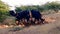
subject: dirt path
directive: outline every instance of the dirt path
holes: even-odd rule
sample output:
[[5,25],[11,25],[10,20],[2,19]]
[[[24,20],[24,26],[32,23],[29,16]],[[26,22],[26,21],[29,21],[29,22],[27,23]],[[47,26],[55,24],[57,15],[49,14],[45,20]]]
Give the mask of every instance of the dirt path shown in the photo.
[[39,25],[27,27],[22,30],[18,31],[9,31],[9,29],[5,28],[7,29],[0,29],[0,34],[60,34],[60,14],[49,14],[51,15],[46,15],[42,17],[44,18],[51,17],[50,21],[51,21],[51,19],[56,21],[52,22],[54,21],[50,22],[49,23],[50,24]]

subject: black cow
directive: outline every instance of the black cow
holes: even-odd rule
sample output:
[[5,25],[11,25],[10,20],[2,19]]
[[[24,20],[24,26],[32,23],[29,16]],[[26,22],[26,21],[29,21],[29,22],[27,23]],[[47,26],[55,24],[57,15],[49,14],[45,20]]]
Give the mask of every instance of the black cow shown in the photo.
[[[27,22],[23,24],[29,25],[27,24],[25,24],[31,22],[33,25],[37,20],[39,23],[43,23],[44,19],[42,19],[42,17],[41,13],[37,10],[30,10],[32,11],[26,10],[18,12],[20,13],[15,13],[13,10],[9,11],[9,12],[12,16],[16,17],[16,22],[18,26],[19,24],[19,22],[22,23],[21,21],[25,21],[25,18]],[[34,22],[32,18],[36,18],[35,19]],[[29,19],[31,18],[32,20]],[[30,14],[31,14],[31,15],[30,16]],[[40,21],[42,22],[39,22]]]

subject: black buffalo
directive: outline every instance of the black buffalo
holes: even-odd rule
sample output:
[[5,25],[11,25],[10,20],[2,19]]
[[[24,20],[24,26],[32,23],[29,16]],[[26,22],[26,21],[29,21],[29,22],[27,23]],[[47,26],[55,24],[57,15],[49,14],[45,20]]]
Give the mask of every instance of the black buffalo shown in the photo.
[[[35,23],[36,19],[39,23],[43,23],[44,19],[42,19],[42,17],[41,13],[37,10],[29,10],[31,11],[27,10],[21,11],[18,13],[16,13],[12,10],[8,12],[13,16],[16,17],[16,20],[19,25],[20,20],[21,21],[22,21],[26,19],[27,22],[31,21],[29,22],[34,23]],[[35,18],[35,20],[33,21],[29,19],[32,18],[30,19]],[[42,22],[39,22],[40,21]]]
[[[37,10],[31,10],[32,17],[35,18],[35,22],[37,20],[39,23],[43,23],[44,19],[42,19],[42,17],[41,13]],[[39,22],[39,21],[40,21],[41,22]]]
[[[13,16],[16,17],[16,21],[19,22],[24,20],[22,19],[26,19],[28,22],[30,17],[29,15],[29,11],[28,10],[22,11],[18,12],[20,13],[15,13],[12,9],[11,11],[8,12]],[[19,23],[18,22],[18,24],[19,24]]]

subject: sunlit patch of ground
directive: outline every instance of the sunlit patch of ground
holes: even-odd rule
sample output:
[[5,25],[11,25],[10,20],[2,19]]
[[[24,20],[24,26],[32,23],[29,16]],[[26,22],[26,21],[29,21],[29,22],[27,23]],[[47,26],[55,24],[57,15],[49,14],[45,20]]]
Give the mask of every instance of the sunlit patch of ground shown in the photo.
[[[0,29],[5,28],[16,27],[12,25],[9,26],[7,25],[0,25]],[[19,25],[17,26],[23,28],[25,26],[21,25]]]
[[7,28],[9,26],[7,25],[0,25],[0,28]]
[[51,23],[56,21],[56,18],[52,17],[48,17],[44,19],[46,20],[44,21],[48,21],[46,22]]

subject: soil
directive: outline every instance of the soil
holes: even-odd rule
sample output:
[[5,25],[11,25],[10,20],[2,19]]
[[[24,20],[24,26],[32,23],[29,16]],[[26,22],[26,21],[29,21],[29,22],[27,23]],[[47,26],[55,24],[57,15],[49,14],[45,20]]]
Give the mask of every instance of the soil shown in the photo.
[[10,31],[8,30],[12,28],[10,28],[6,25],[4,26],[0,26],[0,34],[60,34],[60,13],[55,13],[55,14],[43,15],[43,17],[48,23],[49,24],[37,25],[32,25],[28,27],[25,27],[24,29],[17,31]]

